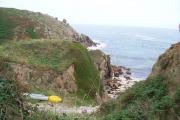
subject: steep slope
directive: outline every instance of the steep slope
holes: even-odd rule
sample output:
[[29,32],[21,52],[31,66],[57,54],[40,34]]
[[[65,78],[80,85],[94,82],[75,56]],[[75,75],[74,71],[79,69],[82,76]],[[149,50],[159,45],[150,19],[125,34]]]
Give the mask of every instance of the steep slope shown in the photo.
[[153,67],[152,72],[149,77],[149,78],[153,78],[157,76],[161,76],[168,79],[168,83],[169,91],[170,92],[173,94],[176,90],[176,89],[180,87],[180,41],[179,43],[172,45],[165,53],[160,56],[158,60]]
[[28,41],[24,41],[12,42],[4,43],[0,45],[0,76],[3,76],[9,79],[13,79],[19,82],[22,86],[29,87],[31,91],[42,92],[53,91],[60,94],[65,92],[70,93],[76,93],[80,96],[84,96],[84,95],[89,93],[89,96],[94,98],[96,93],[100,91],[99,86],[100,88],[99,74],[89,55],[88,50],[78,43],[69,41],[51,40],[52,41],[46,40],[30,40]]
[[62,21],[62,22],[57,19],[59,18],[54,18],[48,15],[43,14],[39,12],[33,12],[25,10],[21,10],[10,8],[1,8],[0,6],[0,39],[1,41],[10,40],[19,40],[38,39],[42,38],[47,39],[55,39],[72,40],[80,42],[83,45],[87,47],[89,46],[96,45],[89,37],[83,34],[80,34],[75,31],[67,22],[66,24],[66,20]]
[[91,57],[95,64],[97,68],[100,72],[100,78],[103,80],[110,79],[112,76],[111,64],[110,60],[110,56],[103,53],[102,51],[98,50],[91,50],[93,51],[89,51]]
[[96,94],[94,93],[99,93],[101,89],[99,73],[91,59],[86,47],[96,45],[88,36],[81,34],[77,33],[66,21],[67,20],[60,21],[56,18],[37,12],[33,12],[25,10],[20,10],[12,8],[0,8],[0,75],[6,78],[11,79],[18,81],[20,85],[27,87],[32,91],[44,93],[49,94],[47,93],[59,94],[74,93],[80,96],[90,96],[94,98]]
[[142,120],[179,120],[180,118],[180,111],[179,113],[180,105],[180,71],[180,43],[171,46],[164,54],[160,56],[158,60],[154,66],[152,70],[152,72],[147,80],[145,81],[140,82],[136,84],[130,89],[120,96],[114,101],[111,101],[102,105],[100,109],[101,113],[101,115],[105,115],[104,119],[111,120],[122,120],[126,119],[131,120],[131,119]]

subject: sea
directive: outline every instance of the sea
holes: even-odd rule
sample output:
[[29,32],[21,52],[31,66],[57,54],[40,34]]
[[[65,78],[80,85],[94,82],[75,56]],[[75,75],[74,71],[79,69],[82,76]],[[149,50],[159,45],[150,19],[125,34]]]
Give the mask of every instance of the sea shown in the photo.
[[111,56],[111,63],[115,65],[122,66],[124,66],[131,69],[131,70],[133,77],[141,79],[146,79],[150,73],[152,69],[153,65],[157,61],[158,57],[168,49],[171,45],[175,43],[180,42],[180,33],[178,29],[155,28],[135,27],[113,26],[107,26],[85,25],[73,25],[74,28],[79,32],[87,35],[93,40],[96,42],[100,43],[99,48],[100,49],[107,54]]

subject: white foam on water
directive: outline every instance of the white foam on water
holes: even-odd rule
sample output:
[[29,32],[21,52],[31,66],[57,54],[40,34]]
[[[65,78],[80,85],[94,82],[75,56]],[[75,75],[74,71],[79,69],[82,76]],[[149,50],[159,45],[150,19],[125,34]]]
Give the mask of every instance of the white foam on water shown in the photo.
[[96,43],[98,44],[95,46],[91,46],[86,49],[91,50],[100,50],[104,48],[105,46],[106,48],[106,44],[104,43],[99,42],[98,40],[92,40]]
[[137,37],[141,39],[151,41],[155,41],[157,38],[150,36],[143,35],[139,34],[135,35],[135,37]]

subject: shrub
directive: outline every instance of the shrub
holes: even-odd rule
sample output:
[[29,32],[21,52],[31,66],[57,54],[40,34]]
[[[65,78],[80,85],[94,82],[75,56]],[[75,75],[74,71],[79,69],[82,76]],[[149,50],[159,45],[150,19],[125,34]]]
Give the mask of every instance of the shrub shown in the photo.
[[0,108],[0,119],[3,120],[9,120],[14,119],[12,120],[21,119],[26,119],[28,116],[29,115],[28,110],[31,109],[32,109],[30,105],[29,107],[24,101],[24,99],[22,95],[22,91],[18,88],[17,87],[16,83],[14,81],[3,79],[5,78],[0,77]]
[[175,101],[176,105],[175,103],[174,108],[175,109],[176,115],[180,117],[180,88],[178,89],[177,90],[175,94]]

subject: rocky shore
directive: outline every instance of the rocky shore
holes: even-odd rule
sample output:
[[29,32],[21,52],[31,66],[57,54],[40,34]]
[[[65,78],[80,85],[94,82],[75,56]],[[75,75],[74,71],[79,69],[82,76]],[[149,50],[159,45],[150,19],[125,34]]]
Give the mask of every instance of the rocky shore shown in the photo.
[[95,46],[92,46],[88,48],[88,49],[97,68],[100,72],[100,74],[101,80],[103,85],[106,98],[108,97],[113,99],[116,98],[123,92],[129,88],[137,82],[141,80],[133,77],[130,69],[123,66],[119,66],[113,65],[111,63],[111,59],[110,55],[107,55],[100,50],[98,50],[99,48]]
[[126,90],[136,83],[137,82],[141,80],[137,79],[136,79],[132,77],[132,73],[131,73],[130,69],[122,66],[119,66],[111,65],[112,73],[112,77],[109,79],[104,81],[104,86],[105,84],[104,88],[105,92],[106,93],[108,97],[113,98],[117,98],[119,94],[126,91],[124,90]]

